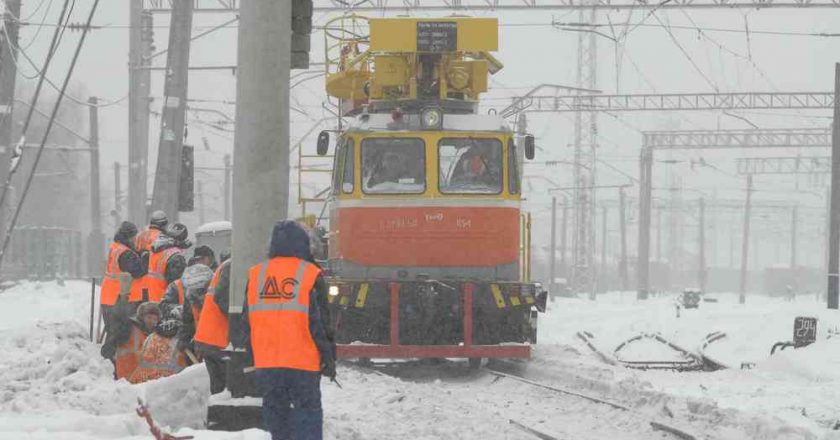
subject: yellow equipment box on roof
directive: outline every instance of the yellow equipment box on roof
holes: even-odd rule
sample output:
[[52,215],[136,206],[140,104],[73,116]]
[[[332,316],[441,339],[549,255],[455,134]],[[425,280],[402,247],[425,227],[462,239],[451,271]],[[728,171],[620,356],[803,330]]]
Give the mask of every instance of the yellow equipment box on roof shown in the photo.
[[449,18],[369,18],[370,32],[370,50],[374,52],[398,52],[425,53],[498,51],[498,23],[496,18],[474,18],[452,17]]
[[498,21],[494,18],[451,17],[441,18],[369,18],[354,16],[344,16],[333,20],[326,25],[326,89],[329,95],[339,98],[343,114],[357,113],[367,106],[369,111],[387,111],[398,106],[407,111],[415,111],[436,101],[448,111],[474,113],[480,95],[488,89],[488,74],[495,74],[504,66],[489,53],[498,50]]

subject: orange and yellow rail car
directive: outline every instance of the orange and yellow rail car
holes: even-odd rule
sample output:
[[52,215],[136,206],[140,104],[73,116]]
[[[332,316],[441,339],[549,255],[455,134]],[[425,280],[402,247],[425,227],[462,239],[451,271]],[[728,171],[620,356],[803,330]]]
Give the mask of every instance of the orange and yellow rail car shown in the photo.
[[[495,19],[452,18],[439,20],[411,19],[370,19],[370,40],[349,38],[339,56],[355,55],[356,61],[337,61],[338,70],[327,75],[327,91],[349,104],[348,125],[337,137],[329,211],[329,243],[330,302],[333,308],[339,358],[489,357],[528,357],[536,335],[536,306],[546,299],[539,286],[522,278],[522,259],[521,158],[533,155],[533,137],[522,137],[522,154],[507,123],[496,115],[477,115],[477,94],[483,91],[492,59],[486,51],[495,49]],[[393,33],[402,28],[411,36],[395,39],[397,48],[382,43],[378,29]],[[319,153],[326,153],[329,136],[326,132],[319,136]],[[359,42],[369,40],[371,48],[360,53]],[[490,45],[474,33],[486,32]]]

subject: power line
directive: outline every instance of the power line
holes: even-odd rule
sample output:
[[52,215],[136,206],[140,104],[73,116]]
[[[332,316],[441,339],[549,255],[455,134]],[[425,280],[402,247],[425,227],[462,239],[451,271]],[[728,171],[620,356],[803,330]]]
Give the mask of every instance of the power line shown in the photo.
[[653,11],[651,14],[658,22],[664,26],[667,33],[673,42],[687,59],[691,64],[699,75],[712,87],[715,92],[719,92],[719,88],[714,82],[710,80],[700,68],[691,56],[678,41],[670,29],[670,26],[665,25],[661,19]]
[[[2,267],[2,261],[6,250],[10,242],[12,234],[32,183],[39,162],[45,148],[48,137],[58,112],[65,91],[68,86],[83,46],[87,36],[88,30],[84,29],[77,46],[70,65],[61,88],[60,93],[56,100],[48,123],[45,129],[44,135],[41,142],[33,162],[32,169],[27,179],[11,221],[5,235],[2,248],[0,250],[0,267]],[[100,0],[95,0],[88,17],[87,24],[90,25]]]

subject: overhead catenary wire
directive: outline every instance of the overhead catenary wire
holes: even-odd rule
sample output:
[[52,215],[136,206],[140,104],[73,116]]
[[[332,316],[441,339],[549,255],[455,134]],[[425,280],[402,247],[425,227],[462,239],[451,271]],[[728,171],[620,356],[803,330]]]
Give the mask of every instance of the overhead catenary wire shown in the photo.
[[[2,262],[11,239],[13,231],[23,207],[37,169],[38,164],[43,153],[52,127],[61,104],[64,92],[68,86],[80,54],[88,33],[87,27],[83,31],[77,45],[71,62],[62,85],[61,92],[57,98],[52,110],[50,118],[33,162],[32,168],[22,191],[13,216],[5,234],[2,247],[0,250],[0,268],[2,268]],[[91,23],[99,4],[100,0],[95,0],[87,19],[87,25]]]
[[[20,164],[21,147],[25,142],[25,138],[39,99],[43,84],[54,54],[59,40],[60,29],[56,28],[48,51],[46,56],[39,80],[21,130],[21,137],[11,156],[11,160],[9,173],[0,195],[0,206],[4,206],[9,190],[14,173],[17,167],[11,164]],[[58,21],[60,24],[64,19],[67,13],[70,0],[65,0]],[[6,36],[6,41],[9,42],[8,34],[4,26],[3,30]],[[8,165],[0,163],[0,167]],[[7,112],[6,117],[11,117]],[[60,98],[56,102],[60,102]],[[1,262],[3,257],[0,257]]]

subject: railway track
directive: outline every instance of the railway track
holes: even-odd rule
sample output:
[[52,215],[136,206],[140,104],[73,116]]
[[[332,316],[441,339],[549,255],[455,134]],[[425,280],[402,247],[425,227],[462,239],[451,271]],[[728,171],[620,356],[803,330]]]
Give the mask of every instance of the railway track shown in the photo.
[[[642,414],[627,406],[619,403],[583,393],[541,383],[513,374],[497,370],[489,366],[483,367],[487,373],[498,377],[519,382],[567,396],[575,397],[601,405],[607,406],[632,414],[634,414],[641,418],[650,418],[648,415]],[[648,423],[653,430],[663,432],[671,435],[680,440],[700,440],[700,438],[690,433],[684,429],[656,420],[649,420]],[[524,431],[529,433],[542,440],[561,440],[561,438],[553,436],[511,419],[509,423]]]
[[[498,362],[475,370],[468,369],[465,365],[452,362],[445,362],[436,365],[408,363],[373,366],[347,362],[341,362],[352,368],[376,375],[392,377],[415,383],[431,383],[441,379],[449,386],[456,387],[493,376],[493,380],[486,385],[492,386],[501,381],[513,381],[533,387],[547,393],[527,393],[515,392],[522,402],[511,402],[511,391],[515,389],[511,384],[506,385],[508,391],[498,391],[500,399],[470,398],[472,404],[485,410],[491,405],[496,408],[502,422],[532,438],[543,440],[569,440],[582,438],[574,428],[571,433],[567,428],[579,422],[593,424],[590,433],[612,430],[612,435],[606,434],[605,438],[627,438],[696,440],[700,438],[673,424],[660,421],[623,404],[580,392],[542,383],[496,368]],[[625,430],[628,437],[616,437],[615,432]],[[510,410],[529,407],[529,411]],[[598,407],[606,408],[599,411]],[[581,401],[583,405],[574,402]]]

